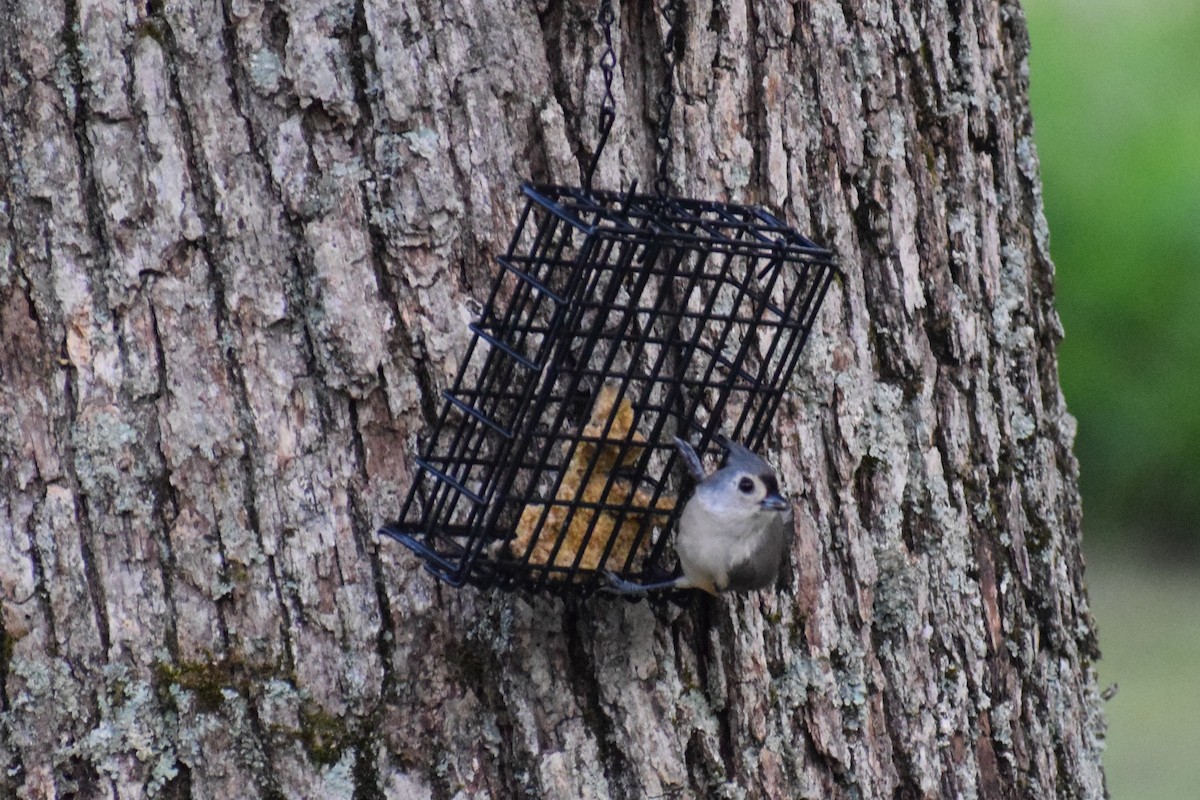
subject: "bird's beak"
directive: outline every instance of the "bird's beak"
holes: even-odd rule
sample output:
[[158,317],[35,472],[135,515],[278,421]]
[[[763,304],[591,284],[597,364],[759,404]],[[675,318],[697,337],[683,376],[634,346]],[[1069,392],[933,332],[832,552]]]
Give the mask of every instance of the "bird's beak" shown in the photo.
[[764,497],[761,503],[761,507],[767,510],[784,511],[791,507],[789,500],[776,493],[770,493]]

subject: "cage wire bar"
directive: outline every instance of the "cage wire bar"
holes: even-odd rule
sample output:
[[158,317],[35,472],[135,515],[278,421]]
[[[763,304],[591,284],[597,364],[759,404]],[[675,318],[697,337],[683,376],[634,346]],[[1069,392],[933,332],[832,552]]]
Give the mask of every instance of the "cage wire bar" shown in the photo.
[[721,435],[760,450],[836,270],[831,254],[758,207],[655,196],[525,184],[526,202],[510,244],[503,255],[458,372],[416,460],[416,474],[397,521],[380,529],[421,556],[432,573],[449,584],[587,595],[605,584],[608,569],[635,583],[662,580],[679,570],[669,540],[685,495],[671,436],[688,439],[700,453],[717,450]]

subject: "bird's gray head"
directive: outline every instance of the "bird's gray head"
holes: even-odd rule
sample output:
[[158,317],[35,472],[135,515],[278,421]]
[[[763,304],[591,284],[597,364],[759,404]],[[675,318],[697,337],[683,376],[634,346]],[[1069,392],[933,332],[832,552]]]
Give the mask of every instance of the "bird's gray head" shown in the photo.
[[724,466],[703,481],[697,488],[697,493],[702,492],[708,505],[733,519],[745,519],[764,514],[772,514],[790,509],[790,503],[781,495],[777,479],[771,467],[759,456],[736,442],[725,440],[723,443],[728,453]]

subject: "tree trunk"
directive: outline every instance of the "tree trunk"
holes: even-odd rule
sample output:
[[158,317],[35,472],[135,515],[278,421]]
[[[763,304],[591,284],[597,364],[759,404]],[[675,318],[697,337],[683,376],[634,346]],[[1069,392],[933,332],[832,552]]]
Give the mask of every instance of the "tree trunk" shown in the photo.
[[[846,280],[832,287],[778,420],[771,454],[796,501],[798,529],[783,592],[699,599],[687,607],[515,596],[439,585],[409,551],[373,533],[396,514],[413,474],[412,454],[454,373],[493,270],[514,225],[522,179],[577,184],[593,147],[601,84],[595,2],[288,1],[261,6],[239,0],[9,0],[0,19],[0,635],[0,795],[17,797],[764,798],[1102,797],[1103,718],[1095,683],[1096,642],[1083,579],[1073,423],[1059,389],[1055,348],[1060,338],[1029,108],[1026,23],[1015,3],[685,2],[669,171],[676,194],[765,204],[837,252]],[[618,5],[617,123],[594,183],[612,189],[651,182],[663,25],[652,3]]]

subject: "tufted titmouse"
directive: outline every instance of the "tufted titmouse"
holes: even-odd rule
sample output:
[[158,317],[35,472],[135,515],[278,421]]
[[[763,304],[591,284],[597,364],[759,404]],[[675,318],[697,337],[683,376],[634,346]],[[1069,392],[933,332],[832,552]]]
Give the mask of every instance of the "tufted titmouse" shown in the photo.
[[673,440],[697,486],[679,519],[676,549],[684,575],[670,581],[642,585],[631,583],[609,573],[610,589],[618,594],[639,593],[662,589],[700,588],[712,594],[763,589],[774,583],[782,560],[793,537],[793,519],[790,503],[780,494],[777,480],[770,466],[752,451],[727,439],[722,442],[728,453],[725,466],[706,478],[701,460],[689,443],[677,437]]

